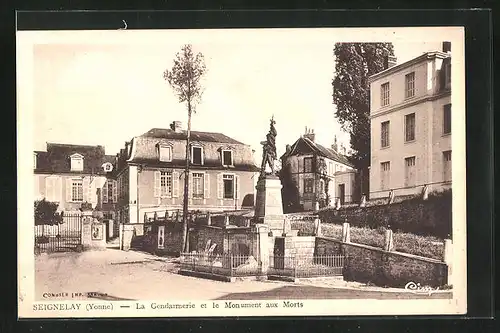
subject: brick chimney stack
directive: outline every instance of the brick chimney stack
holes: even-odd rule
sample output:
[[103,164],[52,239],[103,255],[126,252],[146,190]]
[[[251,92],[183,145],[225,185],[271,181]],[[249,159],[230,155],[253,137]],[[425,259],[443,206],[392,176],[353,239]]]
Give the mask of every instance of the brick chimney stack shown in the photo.
[[442,44],[442,52],[447,53],[451,53],[451,42],[447,41],[444,41]]
[[394,56],[385,56],[384,59],[384,69],[387,69],[392,67],[396,65],[397,65],[397,58]]
[[338,150],[337,138],[335,134],[334,138],[334,142],[331,147],[332,147],[332,148],[336,153]]
[[183,128],[182,127],[182,122],[180,121],[173,121],[170,126],[171,130],[175,131],[177,133],[182,133]]
[[315,134],[313,129],[308,129],[306,126],[305,133],[303,136],[303,137],[308,139],[312,141],[313,143],[315,140]]

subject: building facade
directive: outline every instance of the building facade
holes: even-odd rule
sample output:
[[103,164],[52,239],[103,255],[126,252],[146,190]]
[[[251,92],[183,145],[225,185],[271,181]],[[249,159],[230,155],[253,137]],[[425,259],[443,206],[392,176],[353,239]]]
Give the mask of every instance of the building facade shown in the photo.
[[451,184],[451,51],[451,43],[443,42],[443,51],[429,52],[404,63],[390,67],[370,77],[371,160],[370,171],[370,198],[387,197],[392,189],[395,195],[411,195],[419,193],[425,188],[431,191],[449,188]]
[[103,212],[105,218],[113,219],[117,194],[117,188],[113,173],[113,168],[115,156],[106,155],[103,146],[76,145],[47,143],[46,151],[34,151],[34,196],[36,200],[44,198],[49,201],[58,203],[58,210],[67,213],[79,213],[83,203],[90,203],[93,209],[97,209]]
[[[187,132],[182,129],[181,122],[172,122],[170,129],[154,128],[126,143],[117,156],[116,171],[117,189],[117,220],[121,223],[144,223],[144,215],[154,212],[175,211],[182,211],[186,160],[186,142]],[[189,187],[188,191],[190,211],[212,211],[235,210],[253,206],[254,198],[254,177],[259,170],[254,163],[252,148],[220,133],[191,131]]]
[[323,206],[334,205],[339,199],[342,204],[352,202],[355,183],[355,177],[356,171],[345,155],[345,150],[342,146],[340,153],[335,142],[331,148],[327,148],[315,142],[315,136],[314,131],[306,129],[306,133],[299,138],[293,145],[287,145],[286,152],[281,158],[282,164],[282,168],[289,170],[290,176],[298,191],[300,204],[305,211],[316,209],[316,205]]

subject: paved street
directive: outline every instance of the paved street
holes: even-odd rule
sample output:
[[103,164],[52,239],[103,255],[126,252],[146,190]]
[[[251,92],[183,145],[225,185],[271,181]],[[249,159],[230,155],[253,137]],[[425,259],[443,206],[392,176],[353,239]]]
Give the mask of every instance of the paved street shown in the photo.
[[[175,263],[149,254],[131,251],[127,252],[109,248],[104,251],[91,251],[79,253],[67,253],[43,254],[36,257],[36,300],[47,300],[86,299],[77,295],[72,298],[72,294],[94,292],[105,294],[102,298],[112,300],[164,300],[249,299],[343,299],[361,298],[384,299],[450,298],[452,293],[440,293],[429,295],[418,295],[403,291],[385,290],[381,288],[363,288],[362,284],[324,279],[319,281],[311,282],[292,283],[271,281],[240,281],[229,283],[178,275],[175,272],[177,268]],[[67,295],[58,295],[58,293],[67,293]]]

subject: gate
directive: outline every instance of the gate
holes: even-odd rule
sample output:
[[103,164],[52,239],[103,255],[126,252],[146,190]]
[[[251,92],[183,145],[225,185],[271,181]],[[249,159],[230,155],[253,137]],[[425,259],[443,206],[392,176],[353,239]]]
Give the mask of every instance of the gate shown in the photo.
[[54,252],[75,251],[80,249],[82,243],[81,242],[82,216],[78,214],[63,214],[63,223],[55,225],[41,225],[35,226],[35,251],[42,252]]

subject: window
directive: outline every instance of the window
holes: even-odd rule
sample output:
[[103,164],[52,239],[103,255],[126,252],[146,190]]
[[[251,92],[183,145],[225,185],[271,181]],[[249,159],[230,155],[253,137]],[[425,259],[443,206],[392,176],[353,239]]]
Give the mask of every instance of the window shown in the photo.
[[388,188],[390,179],[389,180],[390,172],[390,162],[382,162],[381,165],[381,189],[384,190]]
[[200,147],[192,147],[192,159],[191,157],[192,164],[198,165],[202,165],[203,164],[202,153],[202,148]]
[[233,199],[234,197],[234,176],[232,175],[223,175],[223,197],[226,199]]
[[405,141],[411,141],[415,140],[415,112],[411,114],[405,115]]
[[405,158],[405,186],[407,187],[411,186],[415,186],[415,156],[411,157]]
[[449,151],[444,151],[443,154],[443,181],[448,182],[452,180],[452,174],[451,155],[451,150]]
[[313,188],[314,180],[312,179],[304,179],[304,193],[313,193]]
[[443,134],[450,134],[451,132],[451,104],[445,104],[443,108]]
[[107,180],[102,190],[102,195],[103,203],[116,203],[117,201],[117,185],[115,180]]
[[172,172],[170,171],[161,171],[160,174],[160,196],[171,196],[172,194]]
[[168,162],[172,161],[172,148],[169,146],[163,146],[161,145],[158,147],[159,151],[159,157],[160,161],[164,162]]
[[381,123],[381,148],[388,147],[390,142],[389,141],[389,121],[386,121]]
[[381,106],[385,106],[389,105],[390,101],[390,89],[389,82],[387,82],[381,85]]
[[414,96],[415,94],[415,72],[408,73],[410,74],[405,75],[405,98],[410,98]]
[[74,154],[70,157],[71,159],[71,171],[83,171],[83,156],[79,154]]
[[304,171],[305,173],[309,173],[312,172],[312,157],[307,157],[305,158],[304,159]]
[[202,173],[193,173],[192,176],[193,186],[192,184],[193,197],[196,198],[203,198],[204,196],[204,174]]
[[320,182],[320,194],[323,194],[325,190],[325,183],[323,179],[321,179]]
[[62,181],[60,177],[55,176],[45,177],[45,197],[47,201],[54,202],[59,202],[61,198],[61,191]]
[[233,164],[232,151],[230,150],[223,150],[222,153],[222,162],[223,166],[232,166]]
[[72,180],[71,193],[71,201],[76,202],[83,202],[83,181],[80,179],[74,179]]

